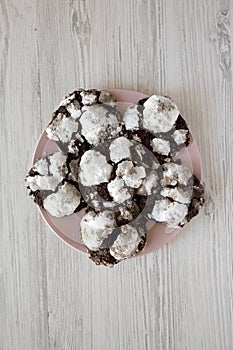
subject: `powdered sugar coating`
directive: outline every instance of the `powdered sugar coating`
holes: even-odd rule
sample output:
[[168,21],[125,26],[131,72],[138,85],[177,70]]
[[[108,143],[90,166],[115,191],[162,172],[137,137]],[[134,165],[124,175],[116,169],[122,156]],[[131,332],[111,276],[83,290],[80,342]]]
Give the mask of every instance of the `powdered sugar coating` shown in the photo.
[[114,107],[116,106],[116,100],[109,92],[105,91],[101,91],[101,92],[99,96],[99,102],[100,102],[107,105]]
[[121,205],[119,209],[120,211],[120,216],[118,216],[118,219],[122,219],[121,218],[125,221],[129,222],[136,218],[140,213],[140,210],[136,203],[133,200],[132,202],[126,205],[122,206]]
[[112,142],[110,145],[109,150],[110,148],[110,159],[115,163],[117,163],[123,159],[131,159],[131,153],[130,148],[133,144],[132,142],[127,139],[128,138],[121,136],[123,137],[119,137],[113,141]]
[[125,160],[118,164],[116,171],[116,175],[119,177],[123,177],[124,175],[127,176],[130,172],[131,170],[134,166],[133,162],[130,160]]
[[59,186],[57,191],[47,196],[44,200],[44,208],[53,216],[58,217],[62,217],[73,214],[76,208],[79,206],[81,197],[79,192],[76,188],[76,187],[68,183],[66,183],[60,186]]
[[82,138],[80,135],[76,135],[76,138],[72,140],[71,141],[68,146],[68,152],[71,153],[78,155],[80,147],[81,147],[84,142],[83,136]]
[[170,151],[170,145],[169,141],[161,139],[162,138],[154,138],[152,141],[152,143],[153,151],[163,155],[169,155]]
[[140,187],[139,187],[137,192],[139,195],[146,196],[150,195],[155,192],[158,184],[158,179],[159,179],[157,174],[156,173],[152,173],[147,176],[147,177],[143,179]]
[[120,163],[119,163],[116,171],[116,175],[120,177],[124,180],[126,185],[133,188],[137,188],[141,185],[142,181],[142,179],[146,177],[145,167],[141,166],[134,166],[133,162],[131,161],[124,161]]
[[60,152],[57,152],[53,154],[39,160],[33,165],[32,170],[36,175],[33,174],[32,176],[28,175],[26,179],[27,186],[33,191],[40,190],[55,190],[58,185],[66,175],[68,170],[66,164],[67,156]]
[[115,202],[120,204],[131,198],[131,195],[128,190],[123,179],[119,178],[115,178],[115,179],[108,183],[107,187],[110,194]]
[[82,184],[82,185],[87,186],[97,185],[104,182],[108,182],[109,179],[111,175],[112,170],[112,166],[111,165],[107,163],[106,157],[103,155],[98,151],[93,150],[89,150],[84,153],[84,154],[81,159],[80,164],[79,178]]
[[100,105],[96,104],[96,105],[85,107],[82,114],[80,118],[81,129],[81,133],[85,138],[91,145],[96,146],[102,141],[108,138],[116,137],[119,133],[121,129],[121,126],[118,119],[118,112],[112,113],[115,111],[110,112],[104,105]]
[[171,130],[177,119],[180,113],[178,108],[176,104],[168,97],[155,95],[153,95],[144,103],[143,118],[143,124],[144,128],[152,132],[152,133],[167,132]]
[[[73,146],[75,140],[79,137],[81,137],[80,130],[81,127],[79,122],[80,118],[82,121],[83,137],[84,135],[90,144],[96,145],[107,137],[116,137],[122,129],[118,119],[118,113],[115,107],[115,99],[109,92],[93,90],[84,90],[80,89],[65,97],[61,101],[58,108],[54,113],[52,120],[46,129],[46,132],[49,139],[58,142],[60,148],[63,149],[64,147],[73,153],[77,150]],[[89,116],[86,121],[87,114]]]
[[81,232],[81,237],[83,242],[89,249],[94,251],[99,249],[104,240],[112,233],[113,229],[117,226],[114,213],[109,211],[105,211],[98,213],[93,212],[95,211],[91,211],[86,213],[82,219],[80,224]]
[[69,95],[64,97],[63,97],[59,104],[59,108],[61,106],[66,106],[68,105],[75,100],[75,93],[73,93]]
[[96,90],[86,90],[88,91],[83,90],[83,92],[82,90],[80,94],[81,96],[81,100],[83,105],[87,105],[88,106],[93,104],[97,102],[97,97]]
[[138,107],[138,105],[134,104],[130,106],[129,106],[124,114],[124,115],[123,119],[126,130],[138,130],[139,128],[139,123],[140,117],[143,115],[139,112]]
[[67,215],[71,215],[80,204],[81,196],[75,186],[68,183],[63,183],[65,178],[69,176],[69,170],[67,166],[67,156],[61,152],[57,152],[41,159],[35,163],[26,179],[27,186],[31,191],[31,196],[35,201],[35,192],[39,192],[40,201],[43,203],[43,207],[53,216],[58,217],[62,217]]
[[165,222],[168,227],[171,228],[177,228],[181,226],[186,222],[185,218],[188,212],[188,208],[187,205],[183,204],[167,199],[164,199],[160,200],[156,200],[154,204],[153,210],[151,216],[151,218],[157,221],[158,222]]
[[162,189],[161,194],[163,197],[167,197],[177,202],[185,204],[189,204],[191,200],[192,196],[192,191],[191,189],[187,189],[185,190],[178,186],[174,188],[166,187]]
[[188,130],[182,129],[178,129],[180,130],[175,130],[172,136],[172,137],[177,144],[180,145],[185,144],[185,143],[187,140]]
[[123,178],[127,186],[134,188],[138,188],[141,185],[142,181],[146,176],[145,168],[142,166],[135,166],[130,170],[129,174],[125,174],[124,173]]
[[114,258],[118,260],[122,260],[130,257],[136,255],[139,250],[139,245],[142,241],[142,239],[145,235],[145,234],[141,228],[136,228],[131,225],[127,224],[121,227],[121,230],[119,235],[110,248],[110,253]]
[[66,106],[67,111],[71,114],[69,115],[74,119],[76,119],[80,117],[81,113],[81,106],[79,102],[75,100],[76,101],[71,102],[67,105]]
[[168,185],[172,186],[176,186],[178,184],[182,185],[187,186],[190,179],[192,178],[193,174],[191,170],[187,167],[181,164],[179,164],[170,162],[168,163],[164,163],[162,166],[164,170],[163,173],[162,185],[164,186],[168,186]]
[[46,132],[49,139],[56,141],[60,141],[64,143],[69,143],[72,138],[72,137],[77,138],[79,134],[78,132],[79,128],[79,124],[77,120],[68,117],[64,114],[63,113],[59,113],[54,120],[50,123],[46,129]]

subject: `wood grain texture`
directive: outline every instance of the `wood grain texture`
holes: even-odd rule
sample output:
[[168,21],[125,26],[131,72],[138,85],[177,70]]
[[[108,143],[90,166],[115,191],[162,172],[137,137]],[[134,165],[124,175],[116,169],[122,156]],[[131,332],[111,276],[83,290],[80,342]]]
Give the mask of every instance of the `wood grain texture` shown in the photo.
[[[0,208],[0,350],[100,350],[104,349],[119,350],[143,349],[156,350],[233,350],[233,258],[232,241],[233,193],[232,189],[233,173],[232,141],[233,123],[232,67],[233,5],[230,0],[59,0],[0,0],[0,176],[1,195]],[[151,93],[156,92],[172,96],[180,106],[199,144],[203,160],[203,175],[207,191],[207,203],[200,215],[189,224],[175,240],[155,253],[120,264],[113,269],[97,268],[82,254],[73,250],[55,237],[42,221],[33,203],[28,199],[23,179],[31,163],[32,153],[39,135],[49,119],[52,111],[62,96],[76,87],[125,88]]]

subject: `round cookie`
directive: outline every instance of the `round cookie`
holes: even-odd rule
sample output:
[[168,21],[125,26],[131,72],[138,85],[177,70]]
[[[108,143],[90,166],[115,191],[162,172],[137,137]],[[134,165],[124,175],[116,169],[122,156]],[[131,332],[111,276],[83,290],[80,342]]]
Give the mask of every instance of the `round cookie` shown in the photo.
[[108,211],[97,213],[93,211],[90,211],[85,214],[80,223],[81,234],[81,238],[83,242],[89,250],[96,251],[100,249],[105,239],[106,239],[113,233],[113,229],[117,227],[116,216],[115,218],[115,213]]
[[128,107],[123,117],[125,129],[128,137],[143,143],[150,150],[156,155],[161,162],[163,162],[167,159],[175,156],[179,153],[181,149],[189,144],[190,140],[189,130],[187,124],[181,116],[177,105],[168,97],[164,96],[152,95],[152,96]]
[[53,114],[52,119],[46,129],[46,131],[48,138],[56,142],[61,150],[72,153],[82,153],[90,147],[90,145],[96,146],[104,140],[108,138],[117,137],[121,129],[120,116],[116,109],[116,105],[114,97],[109,92],[94,90],[84,90],[80,89],[63,98],[58,107]]
[[178,162],[162,164],[163,172],[163,176],[161,180],[161,189],[159,195],[156,196],[152,211],[148,216],[150,218],[158,222],[164,222],[170,228],[175,228],[182,227],[196,215],[204,202],[204,190],[203,186],[197,178],[195,177],[190,169]]
[[120,231],[116,239],[110,248],[110,254],[118,261],[129,258],[136,255],[136,254],[144,248],[145,244],[146,241],[145,236],[146,233],[142,227],[138,228],[128,224],[121,226]]
[[27,187],[30,191],[29,194],[35,202],[37,204],[43,207],[52,215],[57,217],[61,217],[72,214],[79,207],[81,200],[81,195],[76,186],[65,181],[69,176],[69,169],[68,162],[69,158],[64,154],[60,152],[57,152],[53,154],[46,156],[35,163],[29,172],[28,176],[26,178],[26,183]]
[[146,231],[144,226],[140,227],[138,225],[130,224],[125,224],[119,227],[117,227],[116,213],[110,211],[106,211],[97,213],[94,211],[88,211],[82,219],[80,224],[82,241],[88,249],[91,259],[98,265],[103,264],[108,266],[112,266],[116,264],[120,261],[126,259],[135,255],[144,248],[146,241]]

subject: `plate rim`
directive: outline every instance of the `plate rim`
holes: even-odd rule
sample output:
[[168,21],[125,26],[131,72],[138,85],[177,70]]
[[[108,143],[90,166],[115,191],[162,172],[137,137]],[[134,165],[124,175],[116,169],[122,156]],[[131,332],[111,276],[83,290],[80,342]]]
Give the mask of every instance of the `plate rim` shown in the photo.
[[[158,229],[156,230],[163,230],[167,226],[163,223],[155,223],[152,228],[150,228],[147,234],[150,238],[147,243],[144,249],[136,255],[136,257],[150,253],[154,252],[171,241],[173,239],[182,231],[182,228],[176,228],[171,231],[170,234],[164,234],[161,240],[155,244],[156,238],[158,239],[160,237],[155,237],[153,245],[151,239],[152,233],[150,236],[149,234],[153,227],[156,225]],[[54,234],[70,247],[83,253],[88,253],[88,249],[82,244],[74,240],[62,233],[60,229],[53,224],[51,220],[50,215],[45,209],[37,205],[39,212],[46,224]],[[116,98],[118,94],[122,94],[129,95],[135,99],[136,99],[136,96],[140,96],[140,99],[147,98],[151,95],[128,89],[100,89],[112,93]],[[44,128],[40,135],[35,147],[32,159],[32,165],[39,159],[37,156],[38,151],[44,138],[48,141],[46,134],[46,129],[51,121],[51,118]],[[195,149],[196,154],[196,158],[198,162],[199,174],[198,178],[202,182],[202,161],[200,152],[197,143],[190,130],[190,132],[192,139],[192,145]],[[134,101],[128,101],[117,101],[120,102],[137,103]],[[188,150],[189,146],[184,148]],[[192,162],[191,155],[190,157]]]

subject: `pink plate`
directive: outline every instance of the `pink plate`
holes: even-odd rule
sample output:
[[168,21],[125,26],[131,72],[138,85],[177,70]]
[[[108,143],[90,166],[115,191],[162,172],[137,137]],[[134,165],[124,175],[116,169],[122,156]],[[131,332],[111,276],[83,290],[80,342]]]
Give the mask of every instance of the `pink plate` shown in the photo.
[[[53,217],[45,210],[37,206],[43,218],[53,232],[65,242],[74,248],[83,252],[88,252],[82,243],[80,237],[80,223],[81,219],[84,214],[84,210],[66,217],[60,218]],[[150,229],[147,238],[147,243],[145,249],[140,253],[137,256],[145,254],[156,250],[173,239],[180,231],[180,229],[167,230],[165,225],[161,223],[150,223]],[[178,158],[182,159],[182,163],[189,167],[200,180],[201,178],[201,157],[196,143],[193,137],[191,137],[191,142],[189,146],[181,151]],[[137,101],[148,96],[139,92],[128,90],[113,89],[108,91],[115,96],[119,103],[118,108],[122,113],[131,103],[137,103]],[[33,158],[33,163],[45,155],[53,153],[58,150],[58,148],[55,142],[48,140],[44,129],[40,137],[35,150]]]

